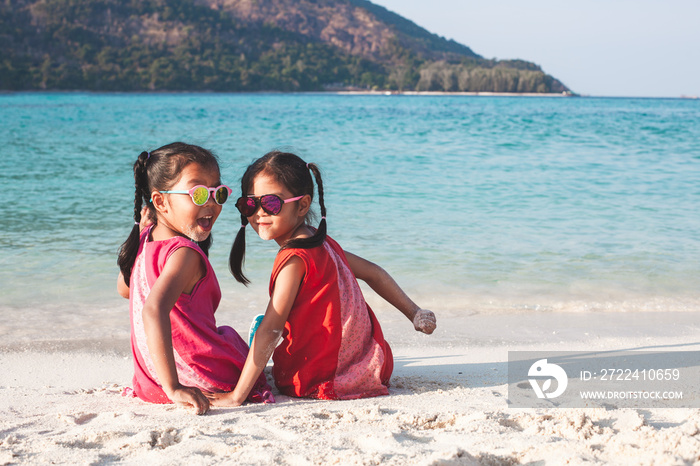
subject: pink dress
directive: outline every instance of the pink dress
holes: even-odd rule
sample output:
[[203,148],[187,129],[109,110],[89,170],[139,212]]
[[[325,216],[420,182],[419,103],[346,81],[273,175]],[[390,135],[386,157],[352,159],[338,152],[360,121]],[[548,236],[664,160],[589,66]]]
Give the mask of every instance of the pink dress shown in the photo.
[[342,249],[335,241],[328,237],[322,246],[310,249],[285,249],[280,251],[276,258],[270,283],[270,294],[272,294],[275,281],[282,267],[294,256],[301,258],[305,266],[305,275],[283,331],[283,340],[273,354],[273,374],[277,388],[285,395],[326,399],[349,399],[387,395],[389,381],[393,368],[393,357],[390,347],[384,339],[380,325],[365,300],[354,275],[348,264]]
[[[131,345],[134,358],[133,388],[136,395],[144,401],[155,403],[171,403],[159,384],[157,374],[147,346],[142,314],[144,305],[152,287],[158,278],[171,254],[179,248],[186,247],[199,252],[206,267],[205,276],[196,284],[191,294],[181,294],[170,314],[173,347],[179,382],[184,385],[196,387],[209,392],[228,392],[235,388],[248,353],[248,346],[233,328],[227,326],[217,327],[214,316],[221,298],[221,293],[217,279],[207,257],[195,242],[183,237],[176,237],[162,241],[149,240],[151,228],[147,228],[142,232],[139,252],[132,270],[130,285]],[[262,373],[247,400],[258,402],[274,402],[270,389]]]

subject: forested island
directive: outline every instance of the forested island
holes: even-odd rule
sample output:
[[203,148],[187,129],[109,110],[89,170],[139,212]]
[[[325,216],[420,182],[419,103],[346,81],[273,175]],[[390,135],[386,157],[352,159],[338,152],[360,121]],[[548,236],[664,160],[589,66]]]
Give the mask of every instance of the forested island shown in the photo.
[[366,0],[6,0],[0,3],[0,90],[172,91],[315,91],[352,89],[356,90],[539,93],[566,93],[570,90],[535,64],[521,60],[486,60],[466,46],[431,33],[404,18]]

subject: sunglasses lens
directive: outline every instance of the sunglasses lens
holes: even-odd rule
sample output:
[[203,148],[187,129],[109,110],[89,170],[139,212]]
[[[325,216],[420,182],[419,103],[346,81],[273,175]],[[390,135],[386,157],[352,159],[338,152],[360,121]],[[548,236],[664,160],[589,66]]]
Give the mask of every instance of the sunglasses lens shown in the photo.
[[227,200],[229,195],[228,189],[227,188],[223,186],[216,190],[215,195],[215,201],[220,205],[224,204]]
[[209,197],[209,192],[207,188],[203,187],[197,187],[192,194],[192,198],[194,203],[199,206],[204,205],[207,201]]
[[255,201],[253,198],[246,198],[240,197],[236,203],[236,206],[243,216],[249,217],[253,215],[257,209]]
[[262,208],[270,214],[272,215],[276,215],[280,213],[282,206],[282,200],[278,197],[274,195],[266,195],[261,198],[260,201]]

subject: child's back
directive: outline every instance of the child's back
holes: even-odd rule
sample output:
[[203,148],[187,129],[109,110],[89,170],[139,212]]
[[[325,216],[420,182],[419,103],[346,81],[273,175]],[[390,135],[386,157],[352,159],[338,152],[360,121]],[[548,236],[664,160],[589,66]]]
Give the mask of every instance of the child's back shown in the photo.
[[[134,200],[134,225],[129,236],[120,249],[118,261],[120,268],[118,291],[130,299],[131,341],[135,367],[134,392],[145,401],[160,403],[172,402],[191,407],[199,414],[205,413],[210,405],[204,393],[231,390],[238,381],[248,350],[247,346],[236,332],[228,327],[216,328],[214,314],[221,297],[219,285],[206,253],[211,241],[211,230],[231,192],[228,186],[221,184],[219,166],[215,156],[201,147],[180,143],[174,143],[150,152],[142,152],[134,164],[135,195]],[[253,381],[249,399],[253,401],[274,401],[262,374]],[[153,224],[140,231],[142,212]]]
[[[135,394],[145,401],[156,403],[170,403],[169,399],[163,390],[154,364],[148,349],[142,314],[144,305],[152,287],[160,275],[168,258],[179,248],[188,248],[197,251],[206,267],[206,273],[190,294],[182,293],[170,313],[172,333],[172,343],[178,378],[181,384],[198,388],[203,391],[212,392],[230,391],[234,388],[248,352],[248,346],[233,328],[226,326],[217,328],[214,315],[221,298],[221,291],[214,271],[204,252],[192,240],[179,236],[160,241],[151,241],[149,237],[152,227],[142,231],[140,249],[132,271],[130,285],[131,341],[135,372],[133,380]],[[264,401],[265,390],[269,390],[263,378],[248,398],[252,401]]]
[[[294,154],[274,151],[250,164],[241,180],[242,197],[235,203],[241,214],[242,225],[232,247],[229,264],[236,281],[248,283],[242,268],[245,251],[245,228],[249,223],[262,239],[274,241],[281,247],[276,258],[270,283],[270,302],[253,338],[250,352],[236,388],[231,394],[210,396],[212,403],[229,406],[242,404],[271,355],[274,361],[273,376],[280,391],[288,395],[329,399],[344,399],[386,395],[393,366],[392,354],[373,313],[362,296],[357,279],[363,280],[375,291],[412,321],[416,330],[429,334],[435,329],[435,315],[430,311],[422,309],[409,298],[387,272],[377,265],[342,250],[338,244],[327,236],[326,213],[320,171],[315,164],[305,162]],[[317,229],[309,225],[310,210],[314,195],[314,178],[318,189],[321,220]]]
[[323,245],[312,249],[284,249],[279,252],[274,264],[270,284],[271,295],[278,274],[291,257],[301,257],[306,269],[302,283],[285,325],[282,342],[273,353],[273,374],[276,385],[281,392],[291,396],[312,397],[324,399],[347,399],[385,395],[393,367],[393,359],[390,348],[372,311],[367,304],[339,245],[327,236]]

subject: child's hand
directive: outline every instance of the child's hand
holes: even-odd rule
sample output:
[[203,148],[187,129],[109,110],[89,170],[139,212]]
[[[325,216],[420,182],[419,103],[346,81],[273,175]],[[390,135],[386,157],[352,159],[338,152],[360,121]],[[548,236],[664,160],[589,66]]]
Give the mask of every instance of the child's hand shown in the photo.
[[241,406],[245,400],[238,400],[234,399],[234,392],[215,393],[203,392],[212,406],[223,407],[234,407]]
[[422,332],[426,334],[432,334],[436,327],[436,319],[435,314],[431,311],[424,309],[419,309],[414,316],[413,321],[414,327],[416,331]]
[[198,388],[192,387],[180,386],[167,395],[175,404],[186,407],[193,408],[195,414],[200,415],[204,414],[209,410],[210,402]]

